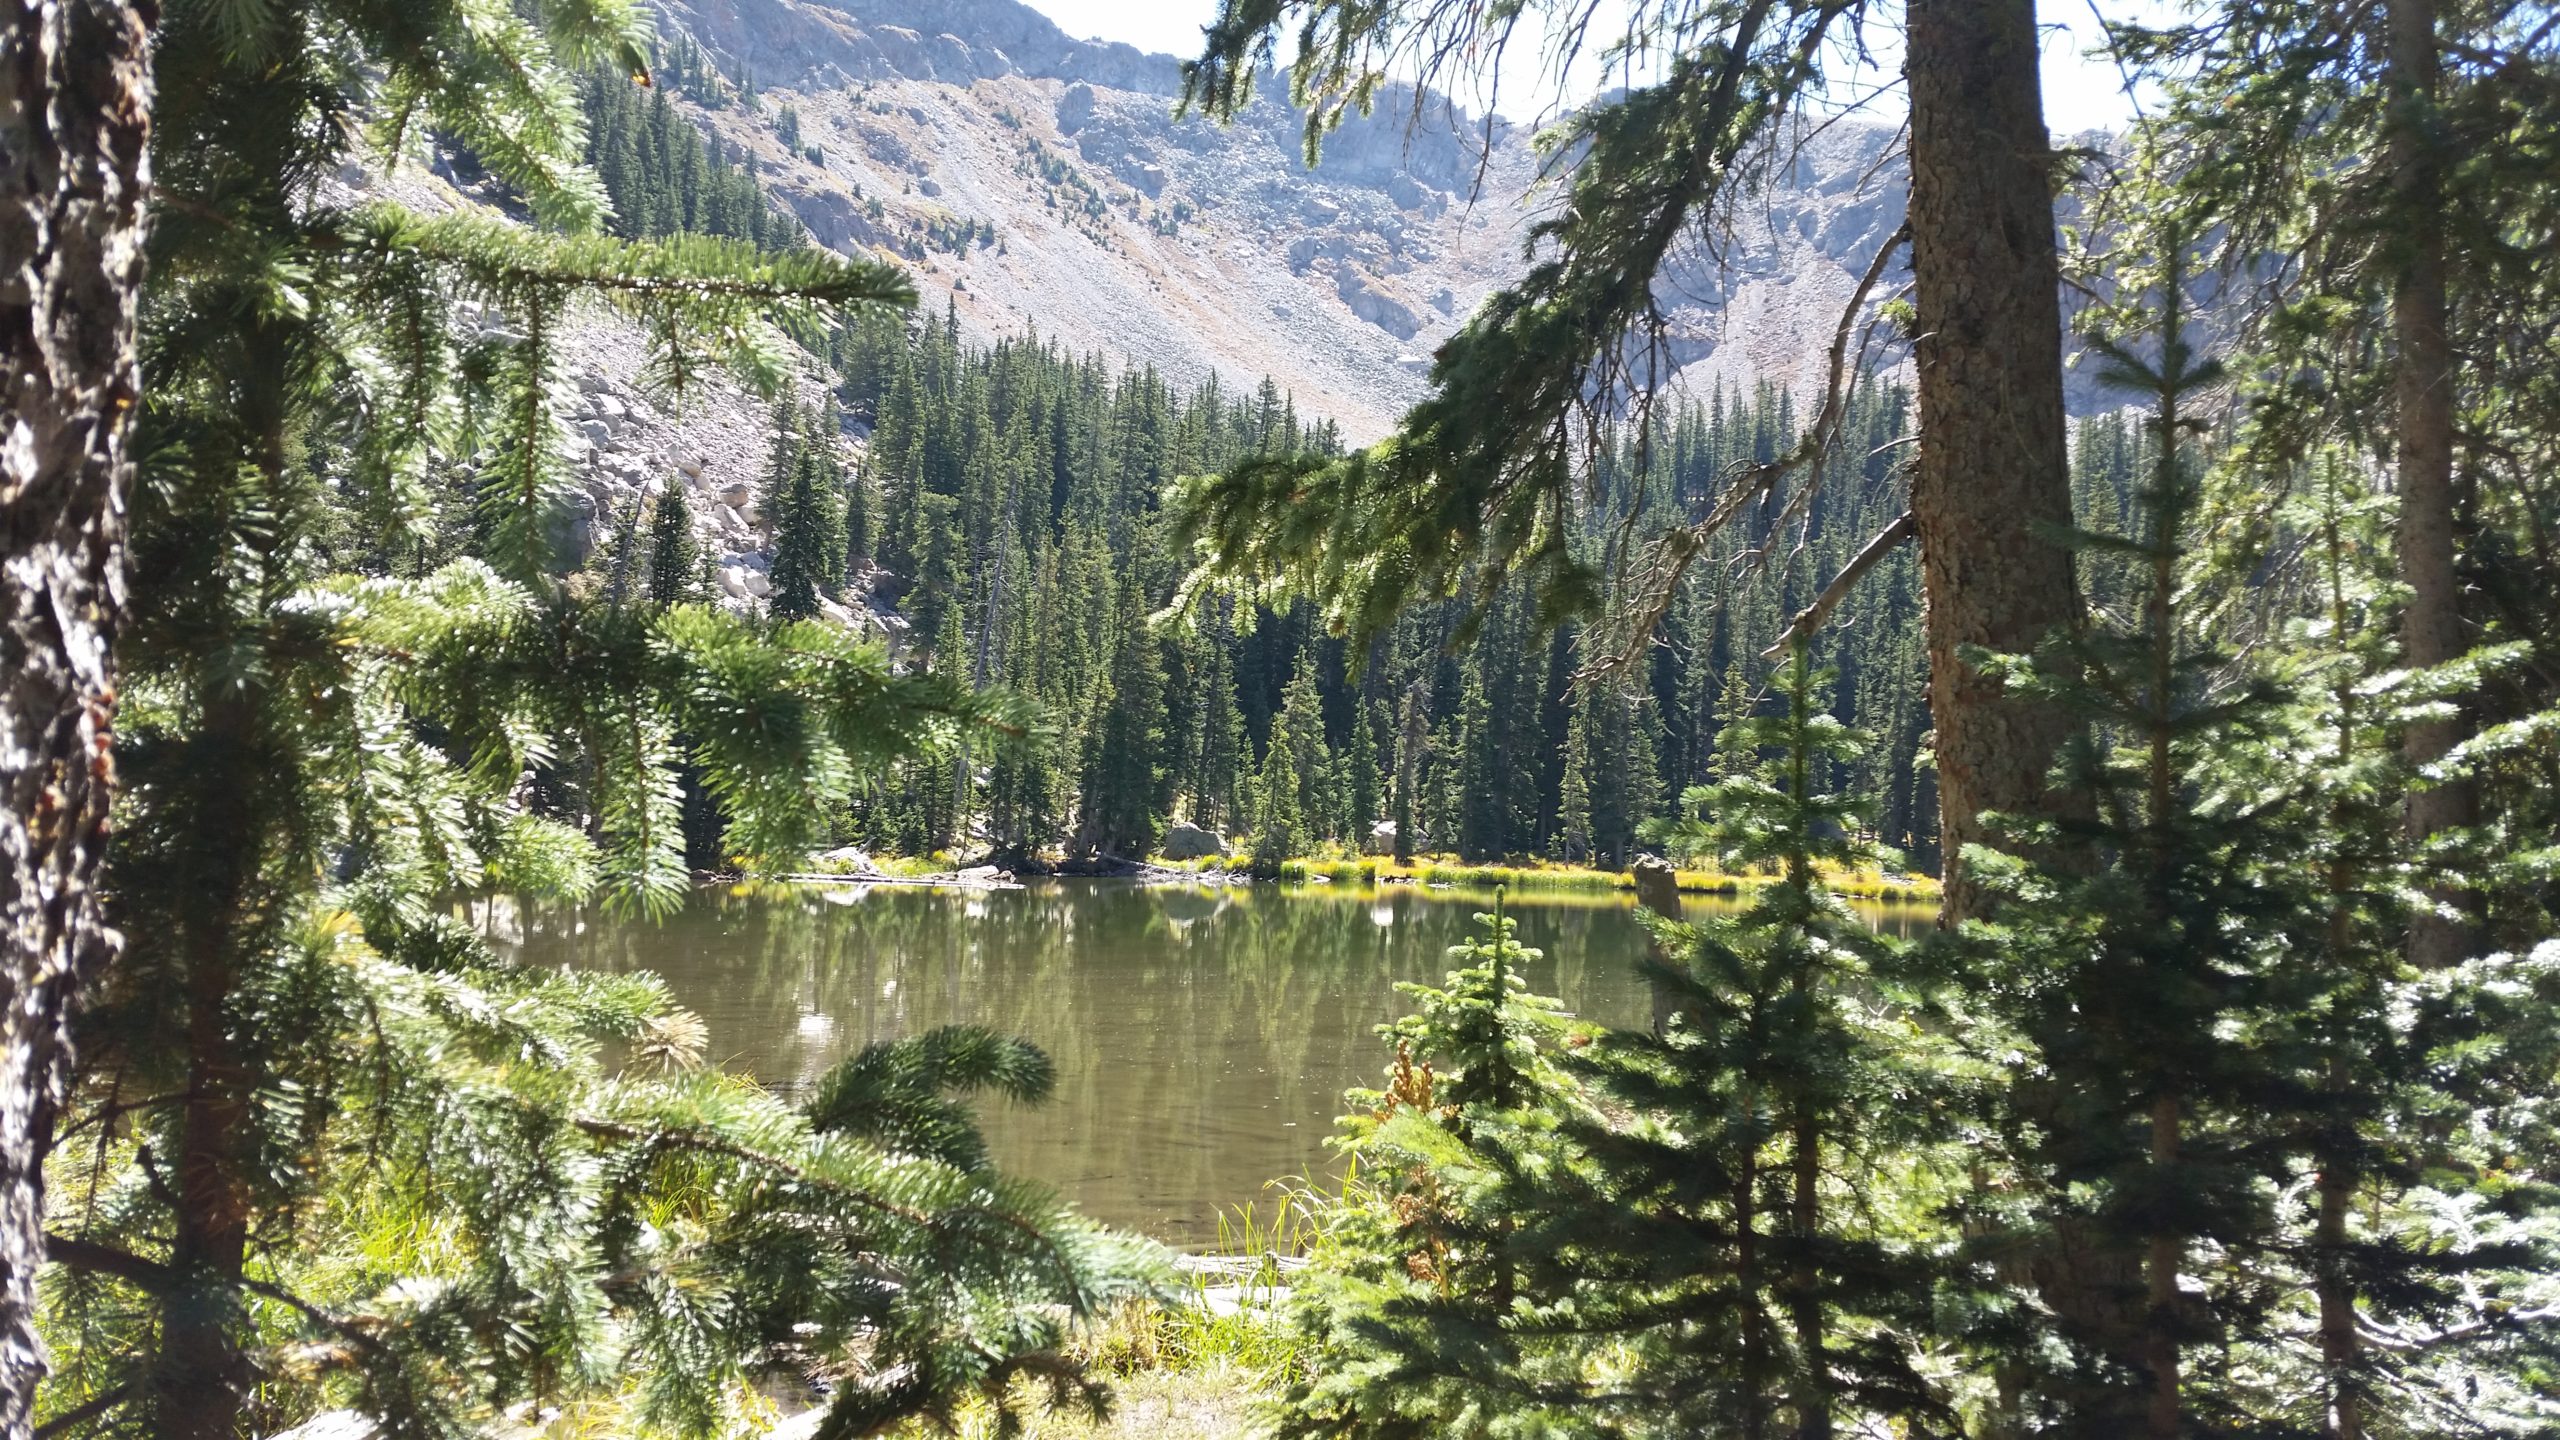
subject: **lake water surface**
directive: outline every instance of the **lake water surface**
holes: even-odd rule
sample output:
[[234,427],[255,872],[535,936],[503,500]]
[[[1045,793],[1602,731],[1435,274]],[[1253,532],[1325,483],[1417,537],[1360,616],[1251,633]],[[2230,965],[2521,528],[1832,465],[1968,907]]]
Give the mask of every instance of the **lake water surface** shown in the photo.
[[[1270,1180],[1329,1174],[1328,1138],[1346,1086],[1378,1083],[1388,1056],[1374,1029],[1411,1009],[1394,982],[1441,979],[1486,902],[1411,889],[1160,888],[1099,881],[1039,883],[1020,891],[964,894],[906,887],[700,890],[680,914],[660,924],[612,919],[591,908],[534,908],[492,924],[493,938],[518,938],[525,961],[614,971],[655,970],[708,1026],[710,1059],[795,1092],[866,1043],[964,1021],[1032,1039],[1058,1066],[1057,1093],[1041,1108],[990,1102],[979,1111],[1000,1164],[1053,1185],[1095,1218],[1182,1245],[1214,1239],[1219,1211],[1261,1198]],[[1651,1009],[1636,963],[1645,938],[1631,908],[1606,900],[1512,905],[1523,943],[1545,952],[1525,978],[1577,1014],[1608,1023],[1643,1024]]]

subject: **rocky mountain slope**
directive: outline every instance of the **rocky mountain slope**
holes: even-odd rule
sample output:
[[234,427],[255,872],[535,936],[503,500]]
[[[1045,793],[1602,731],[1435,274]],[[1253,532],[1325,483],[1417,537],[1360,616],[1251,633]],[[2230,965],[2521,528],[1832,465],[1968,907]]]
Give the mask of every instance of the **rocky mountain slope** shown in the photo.
[[[661,25],[702,45],[726,75],[753,83],[755,103],[687,104],[697,122],[747,160],[825,245],[889,252],[909,264],[931,306],[948,299],[976,339],[1036,330],[1073,349],[1153,365],[1184,381],[1211,371],[1240,384],[1271,374],[1306,412],[1336,418],[1355,441],[1380,435],[1421,392],[1430,353],[1487,293],[1522,270],[1524,237],[1544,201],[1528,134],[1401,93],[1382,97],[1376,116],[1335,134],[1315,170],[1302,164],[1300,121],[1274,80],[1232,126],[1173,116],[1180,79],[1174,58],[1070,37],[1016,0],[663,0]],[[1901,220],[1902,173],[1889,131],[1843,123],[1807,140],[1736,218],[1735,240],[1663,284],[1675,359],[1690,384],[1771,378],[1809,389],[1854,279]],[[783,143],[784,112],[796,120],[797,147]]]
[[[638,381],[648,368],[649,339],[629,319],[599,304],[573,308],[561,333],[560,378],[551,403],[569,481],[556,539],[564,568],[612,568],[622,556],[640,554],[633,531],[646,524],[648,503],[670,486],[682,486],[717,601],[752,611],[771,593],[772,534],[759,502],[773,437],[770,405],[716,370],[680,397],[654,393]],[[379,197],[431,216],[468,208],[495,219],[521,218],[499,186],[456,173],[451,150],[439,150],[429,167],[405,165],[387,173],[351,166],[331,180],[326,194],[339,204]],[[822,612],[842,623],[899,639],[905,623],[892,613],[821,597]],[[801,403],[815,406],[822,399],[827,381],[813,360],[794,381]],[[499,324],[464,307],[464,319]]]

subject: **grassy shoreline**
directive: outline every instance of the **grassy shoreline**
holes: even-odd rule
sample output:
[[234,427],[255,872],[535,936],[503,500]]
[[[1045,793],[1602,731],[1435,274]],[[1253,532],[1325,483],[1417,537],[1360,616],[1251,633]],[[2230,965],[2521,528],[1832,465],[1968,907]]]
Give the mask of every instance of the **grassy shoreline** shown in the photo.
[[[1537,860],[1514,864],[1472,864],[1450,856],[1422,856],[1405,865],[1384,857],[1336,856],[1298,858],[1281,863],[1277,879],[1283,883],[1348,885],[1366,889],[1405,885],[1489,894],[1499,886],[1517,897],[1630,894],[1636,888],[1632,872]],[[1929,875],[1866,870],[1832,872],[1826,877],[1831,889],[1850,901],[1889,906],[1939,904],[1941,883]],[[1680,893],[1729,897],[1746,895],[1769,882],[1768,877],[1692,867],[1674,872]],[[1182,861],[1154,855],[1146,863],[1156,869],[1223,879],[1244,875],[1254,863],[1249,856],[1239,854]],[[883,876],[918,878],[950,873],[961,862],[945,852],[915,858],[883,853],[867,857]]]
[[[1544,892],[1563,894],[1633,893],[1635,884],[1632,872],[1541,862],[1518,865],[1470,864],[1443,857],[1419,857],[1409,866],[1378,857],[1301,859],[1282,862],[1278,878],[1284,883],[1324,883],[1371,888],[1409,884],[1429,888],[1489,892],[1498,887],[1525,898]],[[1936,878],[1867,870],[1829,875],[1830,888],[1849,900],[1884,905],[1937,905],[1942,891]],[[1764,877],[1703,869],[1677,870],[1677,886],[1684,895],[1743,896],[1770,882]],[[1150,862],[1163,868],[1205,874],[1240,873],[1249,862],[1238,856],[1186,862],[1158,858]]]

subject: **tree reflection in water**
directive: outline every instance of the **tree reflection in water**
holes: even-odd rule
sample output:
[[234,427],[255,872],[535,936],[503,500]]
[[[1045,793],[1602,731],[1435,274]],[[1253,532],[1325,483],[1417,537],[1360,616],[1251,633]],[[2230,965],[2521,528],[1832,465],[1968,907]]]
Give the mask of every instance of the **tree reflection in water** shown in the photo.
[[[1113,882],[1057,882],[981,896],[907,887],[702,889],[681,914],[658,926],[565,906],[481,916],[493,937],[516,937],[530,963],[658,972],[709,1027],[709,1057],[784,1090],[803,1087],[860,1045],[959,1021],[1028,1037],[1049,1052],[1059,1072],[1055,1097],[1039,1110],[993,1104],[982,1115],[997,1159],[1009,1170],[1050,1181],[1096,1218],[1184,1245],[1214,1238],[1217,1210],[1253,1199],[1270,1179],[1328,1174],[1327,1138],[1347,1085],[1375,1082],[1386,1057],[1374,1029],[1402,1012],[1394,981],[1439,978],[1485,900],[1392,889],[1144,887]],[[1623,902],[1513,903],[1523,942],[1546,952],[1530,984],[1596,1021],[1643,1024],[1651,1003],[1634,965],[1644,934]]]

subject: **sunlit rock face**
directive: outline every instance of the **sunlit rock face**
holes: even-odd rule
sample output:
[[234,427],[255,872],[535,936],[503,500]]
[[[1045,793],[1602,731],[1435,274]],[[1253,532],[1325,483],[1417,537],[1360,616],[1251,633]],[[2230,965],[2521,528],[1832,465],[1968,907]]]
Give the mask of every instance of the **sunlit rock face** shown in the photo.
[[[1073,352],[1154,368],[1179,385],[1209,376],[1248,389],[1268,373],[1306,415],[1333,418],[1354,442],[1380,436],[1427,388],[1430,357],[1492,291],[1523,274],[1528,227],[1554,204],[1526,129],[1397,89],[1327,139],[1318,168],[1303,163],[1303,116],[1285,104],[1286,82],[1267,76],[1234,124],[1177,116],[1178,59],[1070,36],[1016,0],[666,0],[660,24],[700,41],[726,75],[753,74],[762,109],[686,107],[696,121],[746,157],[823,244],[897,256],[916,274],[927,310],[952,306],[973,340],[1039,333]],[[1664,378],[1698,391],[1774,380],[1809,402],[1824,378],[1832,335],[1862,273],[1902,221],[1906,175],[1891,128],[1842,121],[1794,138],[1748,167],[1711,246],[1702,224],[1661,280]],[[938,247],[930,237],[970,222],[993,226],[994,242]],[[786,150],[773,127],[784,104],[797,111],[803,148]],[[1869,360],[1899,366],[1899,337],[1878,331]],[[1902,289],[1899,264],[1875,287],[1871,309]],[[2074,408],[2106,404],[2082,383]]]

